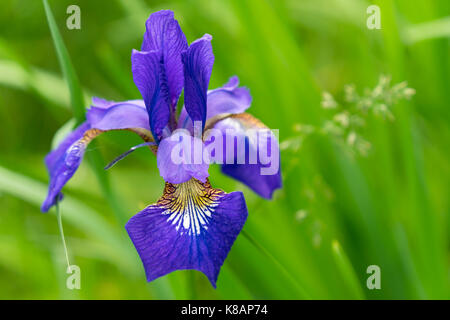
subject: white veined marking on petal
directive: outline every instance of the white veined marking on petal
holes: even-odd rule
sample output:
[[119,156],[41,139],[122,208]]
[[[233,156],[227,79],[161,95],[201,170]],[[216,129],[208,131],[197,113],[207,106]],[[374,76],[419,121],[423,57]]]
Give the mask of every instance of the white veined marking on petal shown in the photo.
[[182,235],[185,233],[196,236],[201,233],[202,229],[207,230],[207,225],[215,209],[219,203],[217,198],[213,199],[204,194],[204,190],[200,189],[198,185],[186,183],[186,185],[180,185],[170,206],[161,213],[164,215],[168,215],[167,221],[174,225],[176,230]]
[[183,225],[184,229],[189,229],[190,227],[190,218],[189,214],[184,213],[183,221]]

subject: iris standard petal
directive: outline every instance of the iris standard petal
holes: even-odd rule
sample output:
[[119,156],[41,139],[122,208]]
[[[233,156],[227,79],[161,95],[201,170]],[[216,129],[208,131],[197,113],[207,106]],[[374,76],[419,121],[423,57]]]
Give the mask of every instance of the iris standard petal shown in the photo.
[[226,193],[221,190],[211,188],[209,182],[203,183],[193,179],[185,183],[176,185],[166,183],[164,193],[157,203],[149,206],[130,219],[126,226],[127,231],[142,260],[148,282],[176,270],[193,269],[203,272],[215,288],[221,266],[242,228],[248,215],[244,197],[241,192]]
[[[242,113],[250,107],[252,98],[248,89],[244,87],[238,87],[239,83],[239,80],[237,76],[232,76],[226,84],[221,87],[207,92],[207,113],[206,120],[210,119],[221,114],[237,114]],[[187,113],[185,107],[181,111],[178,124],[178,127],[191,130],[192,126],[192,122]]]
[[151,14],[146,23],[146,31],[144,35],[144,39],[142,44],[141,51],[157,51],[161,53],[161,62],[167,81],[171,107],[175,110],[177,102],[183,87],[183,67],[181,59],[181,53],[188,48],[187,40],[178,23],[174,18],[174,13],[169,10],[162,10],[155,13]]
[[[87,111],[87,120],[72,132],[60,143],[58,147],[47,155],[45,161],[50,178],[48,192],[47,196],[41,208],[42,212],[47,212],[62,196],[61,190],[64,186],[77,170],[83,158],[86,148],[90,141],[103,132],[111,130],[129,130],[136,133],[147,142],[153,140],[148,125],[148,115],[144,107],[127,102],[113,104],[106,107],[93,107]],[[123,119],[123,115],[126,115],[126,119]]]
[[[245,184],[261,196],[270,200],[274,191],[282,186],[281,178],[280,159],[280,154],[278,142],[276,138],[273,134],[261,121],[246,113],[241,114],[233,115],[216,123],[214,128],[221,130],[223,134],[224,149],[223,151],[224,159],[222,167],[222,172]],[[243,138],[245,141],[245,149],[237,148],[238,144],[236,141]],[[228,136],[232,138],[233,144],[231,147],[225,144]],[[237,161],[240,156],[242,161]]]
[[168,86],[166,77],[164,67],[161,63],[161,53],[157,51],[141,52],[133,49],[132,56],[132,67],[133,79],[144,100],[149,117],[149,122],[152,133],[157,141],[162,137],[163,130],[168,124],[171,113],[171,107],[170,107]]
[[192,178],[196,178],[204,183],[209,175],[208,170],[210,164],[203,159],[203,141],[190,135],[190,133],[177,130],[173,135],[161,141],[158,147],[157,156],[157,164],[160,174],[166,182],[177,184],[186,182]]
[[212,36],[206,33],[203,37],[193,42],[188,49],[182,53],[182,59],[184,67],[184,101],[186,110],[192,121],[201,121],[203,130],[206,121],[207,107],[207,91],[214,61],[214,56],[212,50],[211,42]]

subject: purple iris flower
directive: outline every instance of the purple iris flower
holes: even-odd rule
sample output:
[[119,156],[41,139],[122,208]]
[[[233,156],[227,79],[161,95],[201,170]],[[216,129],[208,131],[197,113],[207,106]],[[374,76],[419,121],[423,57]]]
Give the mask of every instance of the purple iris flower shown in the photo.
[[[62,189],[78,168],[89,142],[101,133],[112,130],[129,130],[139,135],[156,155],[159,172],[166,182],[162,197],[131,218],[125,227],[142,260],[148,282],[176,270],[195,269],[204,273],[215,288],[219,271],[235,240],[242,229],[248,214],[242,191],[227,193],[219,189],[212,188],[208,179],[209,162],[174,164],[170,157],[177,142],[172,138],[178,128],[185,128],[189,134],[183,141],[207,145],[203,135],[205,129],[216,128],[226,136],[229,128],[244,136],[247,149],[257,150],[261,147],[256,140],[246,135],[246,129],[268,129],[261,122],[244,111],[250,106],[252,99],[248,90],[238,86],[240,80],[234,75],[224,87],[207,91],[214,60],[211,44],[212,37],[207,34],[189,45],[172,12],[163,10],[152,14],[147,21],[141,51],[133,50],[131,55],[133,79],[144,100],[132,100],[115,103],[94,97],[92,105],[87,111],[86,120],[65,138],[58,147],[47,155],[45,160],[50,178],[48,193],[41,210],[46,212],[62,198]],[[262,175],[260,169],[268,165],[258,158],[256,163],[233,164],[222,164],[222,172],[245,184],[261,196],[270,199],[274,190],[281,187],[280,168],[272,175]],[[178,117],[175,110],[183,87],[185,105]],[[195,135],[194,123],[200,123],[200,135]],[[279,150],[277,145],[269,151],[279,157]],[[229,156],[229,151],[225,150],[224,158]],[[237,153],[233,151],[231,157],[237,157]]]

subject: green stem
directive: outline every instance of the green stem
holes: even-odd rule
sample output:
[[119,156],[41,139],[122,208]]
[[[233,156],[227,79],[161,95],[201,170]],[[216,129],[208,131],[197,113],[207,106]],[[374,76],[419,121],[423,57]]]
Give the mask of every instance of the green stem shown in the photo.
[[67,247],[65,239],[63,227],[62,223],[62,219],[61,212],[59,206],[59,202],[57,199],[55,205],[56,209],[56,213],[58,224],[60,234],[63,245],[65,256],[68,267],[69,268],[70,268],[70,264],[69,259]]

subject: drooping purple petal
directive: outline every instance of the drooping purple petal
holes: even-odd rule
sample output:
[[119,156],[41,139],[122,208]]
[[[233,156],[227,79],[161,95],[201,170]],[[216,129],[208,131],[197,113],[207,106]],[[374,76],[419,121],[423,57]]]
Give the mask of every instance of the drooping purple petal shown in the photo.
[[52,206],[56,204],[56,200],[62,199],[61,189],[73,175],[77,169],[80,163],[84,153],[85,147],[83,144],[78,142],[89,129],[89,123],[84,122],[66,137],[55,150],[51,152],[46,156],[45,161],[50,178],[47,196],[41,207],[42,212],[47,212]]
[[[223,135],[223,154],[224,156],[222,168],[222,172],[245,184],[261,196],[271,200],[274,190],[282,187],[280,161],[280,154],[278,141],[271,131],[261,121],[246,113],[236,115],[232,116],[218,122],[214,128],[222,131]],[[245,150],[238,142],[239,138],[245,140]],[[227,144],[227,138],[232,141],[232,145]]]
[[141,51],[159,51],[162,55],[162,61],[165,75],[167,79],[171,108],[175,108],[183,87],[183,65],[181,59],[181,53],[188,48],[187,40],[178,23],[174,18],[174,13],[169,10],[162,10],[155,13],[151,14],[146,23],[146,31],[144,35],[144,39],[142,44]]
[[277,173],[273,175],[261,175],[260,168],[261,170],[261,165],[253,164],[234,164],[226,165],[226,164],[222,166],[222,172],[227,175],[243,183],[249,187],[255,192],[262,197],[268,199],[272,199],[273,192],[277,189],[282,188],[281,175],[281,169],[278,169]]
[[162,135],[163,129],[167,126],[171,114],[171,110],[169,98],[169,92],[164,67],[161,63],[161,53],[157,51],[141,52],[133,49],[132,56],[132,67],[133,79],[143,98],[149,115],[149,122],[152,133],[156,140],[159,140]]
[[206,120],[207,108],[207,91],[214,61],[214,56],[212,50],[211,42],[212,36],[206,33],[203,37],[193,42],[188,49],[182,53],[182,59],[184,67],[184,100],[186,110],[193,122],[194,121],[201,121],[203,129]]
[[177,185],[167,183],[163,195],[157,203],[149,206],[130,219],[126,226],[127,231],[142,260],[148,282],[176,270],[194,269],[204,273],[215,288],[220,269],[234,242],[245,222],[248,214],[244,198],[242,192],[233,192],[228,194],[220,190],[211,188],[209,182],[203,183],[193,179],[185,183]]
[[[252,98],[248,89],[244,87],[238,87],[239,83],[239,80],[237,76],[232,76],[229,80],[223,87],[207,91],[207,114],[206,118],[207,120],[221,114],[237,114],[242,113],[250,107]],[[192,127],[192,121],[190,120],[185,108],[183,108],[180,114],[178,125],[179,128],[185,128],[190,130]]]
[[[45,161],[50,178],[48,192],[47,196],[41,208],[42,212],[47,212],[62,196],[61,190],[77,170],[83,158],[86,148],[90,141],[103,132],[110,130],[121,130],[125,129],[135,132],[141,136],[144,140],[149,141],[153,140],[149,130],[148,121],[148,116],[145,108],[138,104],[134,104],[129,101],[93,107],[87,111],[87,120],[67,136],[59,145],[56,149],[52,151],[46,156]],[[95,99],[94,104],[100,101]]]
[[194,178],[204,182],[209,175],[208,170],[210,164],[203,159],[203,143],[201,139],[191,136],[189,132],[181,130],[177,130],[173,135],[161,141],[158,148],[157,155],[157,163],[160,174],[166,182],[177,184],[182,183]]

